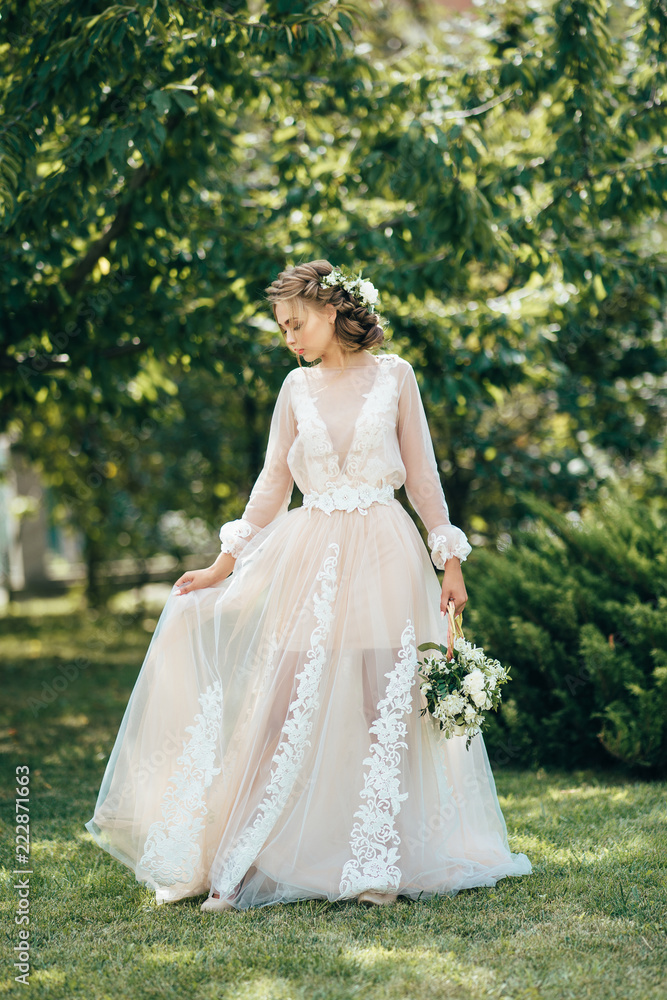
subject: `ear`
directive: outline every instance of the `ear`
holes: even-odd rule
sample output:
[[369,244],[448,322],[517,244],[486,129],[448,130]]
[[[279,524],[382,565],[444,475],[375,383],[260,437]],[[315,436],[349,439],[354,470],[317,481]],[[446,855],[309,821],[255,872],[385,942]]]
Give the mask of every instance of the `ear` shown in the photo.
[[325,307],[325,312],[327,320],[331,323],[335,322],[337,314],[337,310],[331,303],[327,303]]

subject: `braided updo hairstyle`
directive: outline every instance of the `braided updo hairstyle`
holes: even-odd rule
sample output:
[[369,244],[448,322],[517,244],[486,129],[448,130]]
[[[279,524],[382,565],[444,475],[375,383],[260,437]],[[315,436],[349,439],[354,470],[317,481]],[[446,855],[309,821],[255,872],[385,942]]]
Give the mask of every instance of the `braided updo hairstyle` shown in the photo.
[[334,333],[343,349],[352,353],[373,348],[383,342],[384,334],[378,314],[371,312],[353,295],[340,287],[322,287],[319,281],[333,270],[333,266],[328,260],[316,260],[287,268],[265,289],[276,319],[276,305],[278,301],[285,301],[290,311],[290,323],[293,329],[296,321],[301,320],[303,307],[321,310],[329,303],[336,308]]

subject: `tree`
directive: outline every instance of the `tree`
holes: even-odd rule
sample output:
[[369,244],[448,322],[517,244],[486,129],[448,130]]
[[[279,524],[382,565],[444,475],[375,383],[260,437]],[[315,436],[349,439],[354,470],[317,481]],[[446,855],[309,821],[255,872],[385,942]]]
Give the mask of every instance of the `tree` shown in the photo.
[[[154,513],[129,451],[143,438],[142,422],[171,424],[182,407],[169,404],[169,392],[184,371],[196,368],[200,383],[211,368],[245,410],[250,470],[241,463],[242,487],[261,465],[259,415],[266,416],[262,385],[275,392],[287,369],[265,357],[269,340],[255,324],[255,299],[266,282],[267,251],[260,235],[271,192],[252,167],[251,127],[260,117],[274,130],[288,109],[300,103],[310,75],[336,61],[340,77],[368,72],[364,60],[344,51],[338,36],[353,28],[347,3],[266,3],[260,16],[250,14],[245,4],[140,3],[131,8],[101,3],[9,6],[3,18],[6,59],[12,64],[3,95],[5,117],[0,164],[8,251],[3,266],[2,415],[24,449],[40,462],[55,491],[85,531],[91,591],[101,556],[118,547],[118,534],[140,543],[126,524],[131,498],[145,516]],[[287,81],[277,82],[270,70],[276,58],[283,61]],[[53,449],[49,426],[57,435],[58,449]]]
[[[7,254],[3,269],[3,415],[18,436],[54,404],[66,429],[70,413],[83,412],[92,422],[143,420],[146,404],[137,384],[183,384],[182,373],[214,370],[247,407],[255,387],[269,406],[288,365],[262,302],[262,290],[286,262],[323,256],[364,270],[381,289],[393,343],[418,369],[454,520],[488,540],[529,513],[518,492],[529,489],[567,507],[585,499],[609,473],[647,460],[664,441],[665,157],[664,87],[667,28],[664,0],[616,9],[598,0],[485,4],[465,32],[460,22],[377,2],[359,12],[341,3],[180,3],[9,5],[2,21],[11,43],[2,99],[5,120],[0,156]],[[267,427],[258,418],[253,456],[260,458]],[[48,474],[53,454],[35,447]],[[209,492],[209,517],[215,521],[216,496]],[[245,490],[245,474],[232,486]]]

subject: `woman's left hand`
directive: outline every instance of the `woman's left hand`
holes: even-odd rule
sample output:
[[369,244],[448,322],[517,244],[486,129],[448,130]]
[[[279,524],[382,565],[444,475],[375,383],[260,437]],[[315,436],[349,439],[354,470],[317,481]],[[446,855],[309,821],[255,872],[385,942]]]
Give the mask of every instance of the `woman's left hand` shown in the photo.
[[446,615],[449,601],[453,599],[455,606],[455,618],[462,612],[467,602],[468,597],[461,569],[460,560],[453,556],[445,562],[445,566],[440,606],[442,612]]

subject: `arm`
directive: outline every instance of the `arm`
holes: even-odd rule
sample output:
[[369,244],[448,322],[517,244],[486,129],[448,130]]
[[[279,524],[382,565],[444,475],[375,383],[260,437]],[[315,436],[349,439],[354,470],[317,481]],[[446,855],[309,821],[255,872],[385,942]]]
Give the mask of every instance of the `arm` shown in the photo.
[[221,552],[230,554],[236,560],[251,538],[278,516],[287,511],[293,490],[294,481],[287,464],[287,455],[296,435],[296,421],[291,404],[288,377],[284,381],[277,398],[271,421],[264,464],[252,490],[241,518],[224,524],[220,530]]
[[437,568],[446,570],[443,585],[443,599],[445,606],[450,596],[454,596],[458,614],[467,598],[459,565],[472,550],[464,531],[450,523],[449,513],[441,483],[428,424],[414,371],[410,365],[403,380],[399,397],[397,431],[402,460],[406,470],[405,490],[409,501],[428,531],[428,543],[433,561]]
[[296,434],[296,423],[290,401],[290,391],[285,378],[278,397],[272,416],[264,465],[251,492],[244,512],[240,519],[227,522],[220,528],[221,551],[214,563],[205,569],[188,571],[181,576],[175,585],[181,594],[205,587],[213,586],[225,579],[233,571],[236,560],[249,540],[278,515],[287,510],[293,490],[293,479],[286,462],[287,454]]

